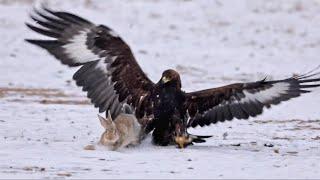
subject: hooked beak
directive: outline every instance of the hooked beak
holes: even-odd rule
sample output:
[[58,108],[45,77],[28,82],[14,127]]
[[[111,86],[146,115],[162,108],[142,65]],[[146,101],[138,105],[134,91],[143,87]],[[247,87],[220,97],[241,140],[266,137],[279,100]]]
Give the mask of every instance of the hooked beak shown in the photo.
[[170,81],[170,79],[165,76],[164,77],[163,76],[161,80],[162,82],[164,84]]

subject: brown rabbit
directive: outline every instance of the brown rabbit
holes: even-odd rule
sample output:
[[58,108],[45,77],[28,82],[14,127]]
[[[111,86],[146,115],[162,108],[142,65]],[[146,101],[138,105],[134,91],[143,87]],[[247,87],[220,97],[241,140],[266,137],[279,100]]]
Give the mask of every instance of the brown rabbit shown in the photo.
[[112,150],[116,150],[120,148],[125,147],[129,145],[136,145],[140,143],[142,131],[141,125],[138,122],[136,118],[133,114],[128,114],[122,113],[119,115],[117,117],[114,121],[112,120],[110,112],[108,112],[108,118],[104,118],[99,115],[98,115],[101,125],[104,127],[105,131],[101,136],[99,143],[102,145],[109,147]]

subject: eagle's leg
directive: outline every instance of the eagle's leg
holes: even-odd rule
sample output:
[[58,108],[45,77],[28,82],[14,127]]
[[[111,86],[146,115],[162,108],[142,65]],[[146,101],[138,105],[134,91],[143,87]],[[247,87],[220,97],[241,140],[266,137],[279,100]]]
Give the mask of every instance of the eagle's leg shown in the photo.
[[183,148],[188,146],[192,144],[192,140],[189,136],[186,130],[186,125],[182,122],[184,121],[178,120],[180,121],[175,121],[171,122],[166,125],[163,123],[159,126],[155,126],[155,128],[152,134],[153,142],[156,145],[164,146],[177,144],[179,148]]
[[181,126],[181,124],[176,124],[176,136],[174,138],[175,143],[178,145],[178,148],[183,148],[187,147],[187,146],[192,144],[192,140],[189,136],[184,127]]
[[163,126],[161,127],[157,126],[154,130],[152,134],[153,139],[153,143],[157,145],[164,146],[166,146],[174,143],[172,139],[172,128],[170,128],[170,126],[165,127]]
[[192,140],[189,136],[187,132],[186,125],[184,121],[182,120],[178,120],[180,121],[176,121],[175,126],[175,135],[174,140],[176,144],[177,144],[179,148],[183,148],[187,147],[187,146],[192,144]]

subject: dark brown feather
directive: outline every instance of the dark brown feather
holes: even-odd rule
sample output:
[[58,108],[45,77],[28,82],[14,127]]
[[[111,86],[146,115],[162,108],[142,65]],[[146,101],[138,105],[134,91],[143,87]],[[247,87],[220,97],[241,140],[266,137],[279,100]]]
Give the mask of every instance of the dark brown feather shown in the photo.
[[[85,19],[69,13],[53,11],[43,6],[41,10],[34,9],[35,14],[30,17],[40,26],[38,27],[34,26],[27,23],[27,26],[34,31],[49,37],[57,38],[54,40],[26,40],[45,49],[63,63],[69,66],[83,66],[75,73],[74,78],[78,86],[82,86],[84,91],[88,91],[88,95],[95,107],[99,107],[99,111],[102,112],[111,109],[114,117],[122,104],[127,102],[136,108],[140,104],[139,115],[144,115],[148,108],[143,106],[151,104],[149,97],[145,99],[143,103],[139,102],[141,96],[152,93],[155,84],[150,80],[142,70],[135,59],[128,45],[108,27],[103,25],[96,25]],[[99,59],[94,58],[90,59],[73,59],[79,55],[69,56],[70,51],[65,51],[69,44],[73,41],[74,36],[87,31],[85,42],[82,46],[87,48],[87,54],[92,52],[92,57],[99,57]],[[115,104],[118,104],[118,108]]]
[[[247,119],[250,117],[254,117],[262,113],[264,108],[268,108],[272,105],[276,105],[288,100],[299,96],[303,93],[309,93],[308,89],[318,87],[320,86],[319,82],[320,78],[313,78],[317,73],[312,76],[306,76],[299,78],[292,77],[292,78],[276,81],[266,81],[265,79],[261,81],[250,83],[242,83],[234,84],[222,87],[204,90],[190,93],[186,93],[186,100],[185,105],[191,118],[188,125],[193,127],[207,125],[213,123],[222,122],[226,120],[232,120],[233,118],[242,119]],[[275,87],[277,85],[285,89],[283,90]],[[263,94],[263,92],[275,93],[277,94]],[[267,91],[272,88],[276,89],[273,91]],[[306,83],[315,83],[313,84],[304,84]]]

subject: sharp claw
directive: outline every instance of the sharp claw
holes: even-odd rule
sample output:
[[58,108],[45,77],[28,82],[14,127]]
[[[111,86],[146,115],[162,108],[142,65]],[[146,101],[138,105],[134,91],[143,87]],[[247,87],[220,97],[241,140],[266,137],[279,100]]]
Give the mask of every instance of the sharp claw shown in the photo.
[[192,144],[192,138],[191,138],[187,136],[177,136],[176,138],[175,136],[175,141],[179,148],[183,149],[184,148],[188,145]]

